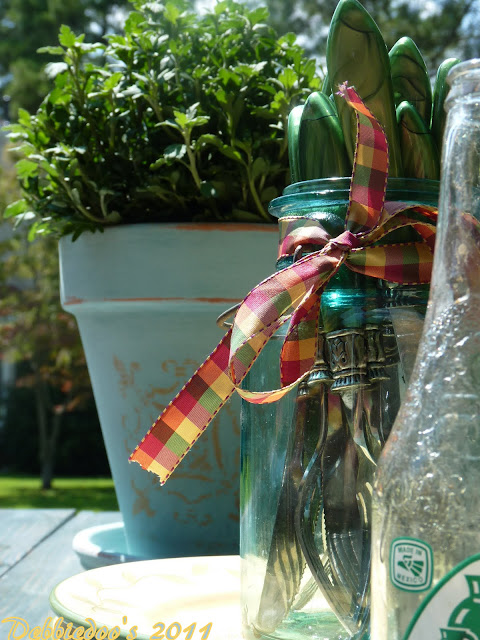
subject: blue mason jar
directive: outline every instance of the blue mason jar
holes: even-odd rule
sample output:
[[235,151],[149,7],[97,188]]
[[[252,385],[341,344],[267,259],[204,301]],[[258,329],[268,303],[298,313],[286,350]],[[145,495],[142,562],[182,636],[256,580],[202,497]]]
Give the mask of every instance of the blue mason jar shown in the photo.
[[[391,429],[414,362],[428,297],[428,285],[400,285],[357,274],[342,265],[322,294],[316,362],[309,376],[291,393],[274,404],[242,404],[242,442],[240,550],[242,562],[242,612],[243,634],[246,639],[270,638],[281,640],[337,640],[368,637],[370,604],[370,530],[372,485],[377,459]],[[332,178],[296,183],[286,188],[283,195],[271,202],[270,211],[275,217],[299,216],[318,219],[332,238],[343,232],[350,190],[350,178]],[[243,384],[252,391],[279,388],[279,357],[286,325],[269,341]],[[386,200],[437,206],[439,184],[435,181],[393,178],[388,181]],[[383,241],[397,243],[411,240],[410,229],[398,229]],[[292,263],[292,255],[278,260],[278,270]]]

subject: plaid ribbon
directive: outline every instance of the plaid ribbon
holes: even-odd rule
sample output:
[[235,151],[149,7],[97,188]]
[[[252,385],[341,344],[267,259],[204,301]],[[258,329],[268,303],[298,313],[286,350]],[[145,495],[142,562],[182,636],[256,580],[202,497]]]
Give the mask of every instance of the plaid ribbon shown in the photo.
[[[426,283],[430,281],[435,231],[436,209],[432,207],[385,201],[388,167],[388,149],[386,137],[381,126],[353,89],[345,84],[338,91],[356,112],[357,124],[356,150],[344,233],[332,239],[316,220],[287,216],[279,221],[281,233],[279,255],[290,255],[298,245],[313,245],[320,248],[267,278],[249,293],[238,310],[232,328],[156,421],[129,458],[158,475],[163,484],[234,391],[250,402],[257,403],[275,402],[298,384],[314,365],[321,294],[326,285],[342,264],[359,273],[403,284]],[[270,337],[288,320],[290,323],[280,356],[281,388],[266,392],[249,391],[238,387]],[[395,229],[409,226],[417,230],[419,241],[399,244],[373,245]],[[407,217],[408,210],[415,211],[415,218]]]

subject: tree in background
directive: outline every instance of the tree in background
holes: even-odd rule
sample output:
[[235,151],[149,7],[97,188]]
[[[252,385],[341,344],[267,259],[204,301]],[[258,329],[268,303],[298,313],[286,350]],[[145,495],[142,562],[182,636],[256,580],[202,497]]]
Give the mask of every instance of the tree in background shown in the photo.
[[2,260],[0,264],[0,352],[7,361],[22,363],[21,373],[16,379],[16,386],[30,389],[34,396],[39,448],[42,488],[49,489],[53,476],[56,451],[65,414],[79,408],[91,399],[92,395],[88,373],[75,320],[61,308],[59,301],[59,280],[56,242],[51,238],[44,238],[30,243],[22,226],[12,236],[1,243]]
[[[360,0],[362,4],[376,21],[389,48],[401,37],[406,35],[413,39],[424,55],[428,68],[434,71],[442,60],[453,55],[460,58],[468,58],[480,55],[480,0]],[[270,12],[270,21],[280,34],[290,31],[303,35],[300,42],[309,55],[324,57],[329,24],[338,0],[297,0],[294,4],[288,0],[265,0]],[[262,0],[246,0],[250,4],[259,5]]]
[[[62,310],[59,303],[58,262],[56,244],[49,238],[29,244],[24,227],[11,234],[5,223],[0,230],[2,260],[0,264],[0,351],[2,358],[21,364],[21,373],[16,380],[15,386],[30,390],[35,400],[36,423],[38,427],[38,450],[43,488],[49,488],[53,477],[57,446],[64,416],[85,404],[91,403],[92,394],[82,347],[74,318]],[[38,48],[57,43],[60,26],[67,23],[76,33],[86,33],[85,42],[97,41],[109,32],[116,31],[123,21],[122,9],[128,6],[128,0],[4,0],[0,5],[0,119],[16,119],[19,107],[34,112],[49,89],[49,80],[44,71],[45,66],[54,57],[37,53]],[[12,165],[4,159],[0,167],[0,208],[3,213],[6,206],[20,197]]]
[[128,6],[128,0],[3,0],[0,4],[0,78],[3,78],[3,99],[9,98],[8,112],[3,116],[14,120],[20,106],[31,112],[35,111],[42,99],[48,91],[49,81],[43,70],[45,64],[54,58],[44,55],[38,55],[37,50],[42,47],[55,44],[58,40],[58,34],[61,24],[68,24],[75,33],[86,33],[86,42],[101,39],[105,33],[117,30],[123,19],[122,9]]
[[[67,24],[75,33],[86,33],[86,42],[101,39],[105,33],[117,30],[122,22],[125,9],[129,7],[128,0],[4,0],[0,5],[0,91],[3,95],[3,117],[14,120],[20,106],[33,113],[48,90],[49,80],[42,69],[51,58],[36,53],[39,48],[56,43],[61,24]],[[409,35],[420,48],[432,72],[444,58],[454,55],[461,58],[480,56],[480,0],[363,0],[362,3],[376,21],[389,48],[403,35]],[[270,11],[270,21],[280,34],[291,31],[297,34],[308,55],[314,55],[321,59],[324,55],[329,24],[338,0],[243,0],[248,5],[267,5]],[[190,0],[199,7],[214,4],[215,0]],[[3,118],[0,100],[0,120]]]
[[[62,310],[59,302],[58,261],[55,241],[46,238],[31,244],[23,225],[14,233],[4,224],[0,230],[2,260],[0,264],[0,349],[3,358],[22,365],[15,384],[33,393],[38,433],[38,450],[43,488],[50,488],[53,475],[57,445],[65,414],[91,402],[92,394],[82,347],[74,318]],[[123,19],[122,9],[128,5],[128,0],[4,0],[0,5],[0,97],[4,108],[0,110],[0,119],[15,119],[20,106],[33,113],[49,89],[49,80],[42,69],[53,57],[36,53],[39,48],[57,43],[60,26],[67,23],[76,33],[86,33],[86,42],[101,39],[105,33],[117,30]],[[0,168],[0,206],[2,213],[7,205],[20,197],[11,163],[4,159]]]

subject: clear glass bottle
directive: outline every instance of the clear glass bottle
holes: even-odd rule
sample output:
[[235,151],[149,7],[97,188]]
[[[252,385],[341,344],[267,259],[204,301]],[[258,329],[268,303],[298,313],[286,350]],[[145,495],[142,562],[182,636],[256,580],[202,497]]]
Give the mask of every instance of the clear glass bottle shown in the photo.
[[[278,640],[339,640],[369,637],[370,500],[376,461],[394,421],[416,351],[428,297],[428,286],[391,286],[377,279],[360,276],[342,266],[322,296],[317,361],[308,379],[295,391],[276,403],[263,405],[242,403],[242,451],[240,549],[242,561],[242,600],[243,634],[246,639],[270,638]],[[333,237],[342,232],[348,203],[350,182],[349,178],[308,181],[292,185],[271,204],[270,211],[279,217],[297,215],[318,218]],[[278,362],[283,335],[280,331],[266,346],[244,382],[247,389],[273,389],[279,386]],[[438,201],[438,182],[395,179],[388,182],[387,199],[436,205]],[[291,257],[279,260],[279,269],[291,262]]]
[[373,500],[372,560],[372,640],[480,639],[480,554],[480,508],[480,226],[480,60],[472,60],[455,66],[448,78],[451,87],[446,106],[448,113],[444,140],[438,224],[432,283],[424,330],[410,384],[398,414],[394,428],[380,458]]

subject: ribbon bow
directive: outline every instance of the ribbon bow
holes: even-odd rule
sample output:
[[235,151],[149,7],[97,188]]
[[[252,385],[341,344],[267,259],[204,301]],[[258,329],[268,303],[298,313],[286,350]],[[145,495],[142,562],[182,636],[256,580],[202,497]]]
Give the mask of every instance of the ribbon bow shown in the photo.
[[[356,150],[344,233],[332,239],[317,220],[295,217],[282,218],[279,222],[281,231],[280,256],[289,255],[300,245],[314,245],[320,248],[267,278],[253,289],[243,301],[236,315],[233,325],[216,348],[166,408],[130,456],[130,460],[137,462],[145,469],[156,473],[163,484],[235,390],[248,402],[259,403],[274,402],[290,391],[310,371],[315,359],[320,299],[325,286],[342,264],[361,274],[403,284],[417,284],[430,282],[434,246],[436,211],[433,207],[385,201],[388,167],[388,145],[382,127],[364,104],[354,89],[345,85],[340,87],[340,94],[356,112],[357,130]],[[291,321],[280,355],[281,388],[265,392],[246,391],[239,386],[270,337],[287,321]],[[417,242],[377,245],[379,240],[397,228],[412,226],[420,236]],[[407,216],[405,211],[416,212],[414,217]]]

